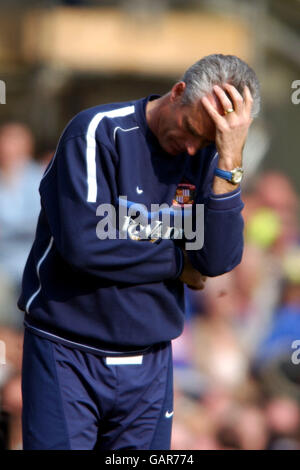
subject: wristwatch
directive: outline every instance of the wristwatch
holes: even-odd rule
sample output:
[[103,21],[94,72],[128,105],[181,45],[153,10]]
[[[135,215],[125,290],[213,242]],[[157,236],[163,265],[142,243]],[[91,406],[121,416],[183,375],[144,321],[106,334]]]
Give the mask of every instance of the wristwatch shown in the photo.
[[214,173],[215,175],[228,181],[233,184],[238,184],[242,181],[244,170],[240,167],[236,167],[231,171],[227,171],[216,168]]

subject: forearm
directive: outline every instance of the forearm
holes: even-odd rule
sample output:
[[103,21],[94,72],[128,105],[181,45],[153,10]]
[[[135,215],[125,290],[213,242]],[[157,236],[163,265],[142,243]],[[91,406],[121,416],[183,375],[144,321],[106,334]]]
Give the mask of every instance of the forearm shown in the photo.
[[205,205],[204,230],[204,244],[202,249],[196,251],[190,250],[187,252],[193,266],[201,273],[208,276],[218,276],[233,269],[241,260],[243,249],[243,229],[244,225],[241,213],[243,207],[243,203],[240,196],[240,191],[237,190],[224,196],[211,194]]
[[[228,172],[232,172],[235,169],[242,167],[242,155],[248,132],[252,120],[251,115],[251,111],[253,100],[247,85],[244,89],[243,97],[232,85],[225,83],[223,86],[224,90],[218,86],[214,86],[213,89],[219,100],[223,108],[223,112],[219,113],[211,104],[205,95],[202,99],[202,103],[216,126],[216,132],[215,143],[219,156],[218,169]],[[224,194],[237,188],[239,181],[235,181],[237,184],[232,185],[232,183],[215,175],[213,182],[213,190],[214,194]]]

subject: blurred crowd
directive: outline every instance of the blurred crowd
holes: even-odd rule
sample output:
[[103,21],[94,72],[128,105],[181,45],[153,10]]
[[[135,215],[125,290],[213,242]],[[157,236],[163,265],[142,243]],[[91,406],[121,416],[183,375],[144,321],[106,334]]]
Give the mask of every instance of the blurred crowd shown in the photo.
[[[300,449],[300,279],[299,198],[289,179],[279,172],[270,171],[259,174],[249,190],[244,192],[245,248],[242,263],[231,273],[207,280],[205,290],[196,292],[186,289],[187,319],[183,335],[173,342],[175,390],[175,409],[172,442],[172,449]],[[6,343],[6,366],[0,365],[0,449],[22,449],[21,414],[22,405],[20,376],[22,356],[23,316],[16,305],[24,265],[33,240],[40,206],[38,187],[44,169],[54,152],[50,150],[40,155],[36,156],[34,136],[27,126],[18,122],[11,122],[0,126],[0,340]]]
[[0,448],[18,449],[22,448],[21,419],[22,400],[21,395],[21,375],[23,328],[23,315],[18,309],[16,304],[19,293],[23,270],[30,249],[33,242],[40,205],[38,186],[46,165],[51,156],[51,152],[46,152],[37,159],[36,157],[34,137],[31,130],[24,124],[17,122],[8,122],[0,127],[0,340],[5,343],[5,365],[0,365]]
[[186,289],[187,299],[187,320],[184,334],[173,342],[175,369],[175,407],[172,449],[217,449],[267,450],[276,449],[289,450],[300,449],[300,275],[299,198],[291,182],[285,175],[275,171],[267,171],[258,175],[251,188],[244,192],[245,247],[241,264],[229,273],[207,280],[205,290],[196,292]]

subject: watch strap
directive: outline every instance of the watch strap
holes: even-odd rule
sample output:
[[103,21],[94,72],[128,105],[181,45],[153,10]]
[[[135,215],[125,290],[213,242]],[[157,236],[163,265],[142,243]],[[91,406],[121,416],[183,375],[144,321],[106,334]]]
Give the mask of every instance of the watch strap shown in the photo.
[[218,168],[216,168],[214,173],[215,175],[220,177],[231,182],[232,180],[232,173],[230,171],[226,171]]

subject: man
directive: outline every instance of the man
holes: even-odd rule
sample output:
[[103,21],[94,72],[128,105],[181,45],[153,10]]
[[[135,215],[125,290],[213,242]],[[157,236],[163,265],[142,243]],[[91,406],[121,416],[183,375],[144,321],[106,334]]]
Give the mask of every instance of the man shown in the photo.
[[[25,334],[23,364],[23,436],[25,449],[169,449],[173,409],[171,340],[181,334],[184,321],[184,283],[194,289],[203,289],[205,276],[216,276],[234,268],[241,261],[243,222],[239,183],[242,172],[242,151],[253,114],[258,111],[259,101],[258,81],[254,73],[243,61],[233,56],[213,55],[202,59],[188,70],[165,96],[152,96],[135,101],[98,106],[79,113],[68,125],[61,136],[55,156],[49,165],[40,184],[41,208],[35,240],[26,265],[19,307],[25,311]],[[139,226],[147,234],[142,237],[136,227],[134,215],[127,215],[134,203],[144,204],[148,219],[152,204],[166,204],[169,216],[177,205],[181,208],[183,202],[188,202],[182,209],[191,211],[194,218],[197,205],[204,204],[205,243],[201,249],[187,249],[180,237],[168,236],[153,235],[152,225]],[[105,224],[114,219],[114,210],[125,215],[105,233]]]

